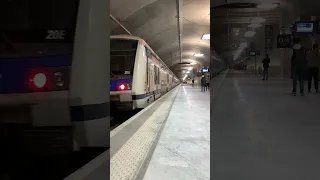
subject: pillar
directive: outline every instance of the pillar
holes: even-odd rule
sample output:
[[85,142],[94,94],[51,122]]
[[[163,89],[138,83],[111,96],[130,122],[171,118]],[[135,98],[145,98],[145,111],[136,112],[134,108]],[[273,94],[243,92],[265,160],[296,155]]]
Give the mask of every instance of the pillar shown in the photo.
[[109,0],[80,0],[79,5],[75,38],[74,47],[69,96],[70,102],[70,113],[73,124],[74,132],[74,137],[76,144],[80,147],[101,147],[105,148],[110,147],[110,107],[109,103],[110,89],[110,61],[109,57],[110,49],[110,33]]

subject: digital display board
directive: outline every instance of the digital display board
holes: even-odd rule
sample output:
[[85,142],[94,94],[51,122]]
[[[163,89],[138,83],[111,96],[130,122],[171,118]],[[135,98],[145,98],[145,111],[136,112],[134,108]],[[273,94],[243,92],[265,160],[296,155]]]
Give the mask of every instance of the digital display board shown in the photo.
[[204,73],[209,72],[209,69],[207,68],[203,68],[202,71]]
[[299,33],[313,33],[314,31],[314,22],[310,21],[308,22],[296,22],[295,26],[296,26],[295,30],[297,30],[294,32]]
[[256,56],[256,52],[254,51],[250,51],[249,54],[249,56]]

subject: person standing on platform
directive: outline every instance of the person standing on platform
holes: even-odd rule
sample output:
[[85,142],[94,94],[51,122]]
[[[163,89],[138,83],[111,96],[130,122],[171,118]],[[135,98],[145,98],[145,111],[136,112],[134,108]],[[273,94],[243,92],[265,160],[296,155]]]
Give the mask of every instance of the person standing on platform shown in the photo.
[[194,87],[194,77],[192,80],[192,87]]
[[300,44],[300,39],[298,38],[294,38],[294,44],[292,48],[293,52],[293,53],[291,61],[291,70],[293,81],[293,86],[292,95],[296,97],[297,81],[299,81],[300,93],[302,97],[304,94],[304,77],[307,64],[306,52],[307,52],[305,48]]
[[201,81],[201,92],[205,92],[206,88],[205,90],[206,84],[206,79],[204,75],[205,74],[202,74]]
[[207,74],[206,79],[206,91],[209,91],[210,85],[210,74]]
[[270,59],[267,53],[265,56],[265,57],[262,62],[263,64],[263,79],[261,80],[268,80],[268,73],[270,61]]
[[318,92],[318,88],[319,74],[320,61],[319,57],[319,53],[318,44],[313,44],[313,50],[307,53],[308,67],[308,92],[311,92],[312,80],[313,78],[314,82],[314,87],[316,92]]

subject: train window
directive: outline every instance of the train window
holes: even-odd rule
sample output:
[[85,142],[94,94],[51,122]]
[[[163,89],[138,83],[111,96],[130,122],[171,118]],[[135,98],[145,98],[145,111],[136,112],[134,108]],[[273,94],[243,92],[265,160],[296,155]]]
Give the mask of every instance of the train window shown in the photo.
[[67,54],[71,54],[73,49],[73,36],[75,30],[78,6],[79,0],[70,0],[66,1],[62,0],[1,0],[0,5],[0,54],[2,58],[13,57],[36,56]]
[[136,50],[138,45],[138,41],[136,40],[135,40],[134,40],[112,39],[110,43],[110,69],[112,74],[115,75],[133,75],[134,65],[136,53]]

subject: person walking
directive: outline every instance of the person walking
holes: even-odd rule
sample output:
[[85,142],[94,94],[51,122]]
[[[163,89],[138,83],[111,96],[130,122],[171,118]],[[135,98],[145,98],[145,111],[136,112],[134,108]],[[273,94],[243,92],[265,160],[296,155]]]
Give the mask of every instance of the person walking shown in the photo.
[[307,54],[308,68],[307,73],[308,71],[308,92],[311,92],[312,80],[313,78],[314,82],[314,87],[316,92],[318,92],[318,88],[319,74],[320,61],[319,57],[319,53],[318,44],[313,44],[313,48],[312,51],[308,52]]
[[210,74],[207,74],[206,79],[206,91],[209,91],[210,85]]
[[205,74],[202,74],[201,81],[201,92],[205,92],[206,88],[205,90],[206,83],[206,79],[204,75]]
[[293,48],[292,46],[293,53],[291,61],[291,70],[293,81],[293,86],[292,95],[295,96],[296,96],[297,83],[299,80],[300,93],[302,97],[304,94],[304,77],[307,64],[306,52],[308,52],[306,50],[300,43],[301,40],[299,38],[295,38]]
[[261,80],[268,80],[268,72],[270,61],[270,59],[267,53],[265,56],[265,57],[262,62],[263,64],[263,79]]

